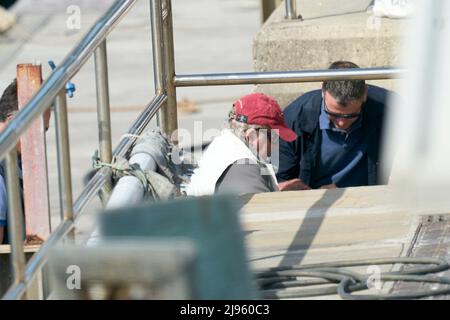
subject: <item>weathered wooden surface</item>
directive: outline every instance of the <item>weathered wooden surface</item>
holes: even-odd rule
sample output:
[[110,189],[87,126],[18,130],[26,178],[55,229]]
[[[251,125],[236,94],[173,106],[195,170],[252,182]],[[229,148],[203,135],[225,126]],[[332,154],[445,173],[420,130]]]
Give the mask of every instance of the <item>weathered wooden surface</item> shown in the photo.
[[[241,219],[243,227],[246,232],[246,240],[252,268],[257,269],[276,266],[374,258],[382,258],[406,256],[423,215],[441,214],[446,207],[450,213],[450,206],[440,203],[425,209],[417,207],[413,204],[409,206],[399,200],[398,196],[390,186],[377,186],[345,189],[268,193],[242,197],[245,203],[242,209]],[[358,272],[366,272],[363,268]],[[381,267],[384,272],[387,267]]]

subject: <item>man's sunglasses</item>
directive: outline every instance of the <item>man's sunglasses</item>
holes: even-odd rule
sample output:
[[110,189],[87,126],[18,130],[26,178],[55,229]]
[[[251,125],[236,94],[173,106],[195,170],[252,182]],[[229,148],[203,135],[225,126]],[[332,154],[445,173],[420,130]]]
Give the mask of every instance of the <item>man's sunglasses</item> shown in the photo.
[[336,113],[329,111],[329,110],[325,102],[325,99],[323,99],[324,106],[324,110],[327,115],[334,118],[341,119],[353,119],[357,118],[361,115],[361,111],[353,113],[347,114],[342,114]]

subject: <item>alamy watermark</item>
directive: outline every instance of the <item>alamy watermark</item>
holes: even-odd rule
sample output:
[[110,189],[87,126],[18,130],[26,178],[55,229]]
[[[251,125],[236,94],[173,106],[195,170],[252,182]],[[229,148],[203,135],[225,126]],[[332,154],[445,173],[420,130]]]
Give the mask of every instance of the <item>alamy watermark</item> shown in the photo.
[[80,30],[81,28],[81,8],[77,5],[71,5],[67,7],[66,12],[68,16],[66,20],[66,25],[67,29],[72,30]]
[[69,265],[66,270],[66,274],[68,274],[68,276],[66,279],[66,285],[67,289],[72,290],[80,290],[81,288],[81,269],[79,266],[75,265]]

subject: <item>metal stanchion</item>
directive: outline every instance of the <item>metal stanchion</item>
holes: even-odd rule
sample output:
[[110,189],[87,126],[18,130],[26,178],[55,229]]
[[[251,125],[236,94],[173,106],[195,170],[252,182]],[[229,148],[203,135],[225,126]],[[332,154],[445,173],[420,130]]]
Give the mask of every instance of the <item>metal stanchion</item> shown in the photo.
[[[106,39],[104,39],[95,51],[95,57],[94,55],[97,95],[97,107],[98,121],[99,143],[99,154],[101,162],[110,163],[112,160],[112,147],[111,128],[110,105],[109,98],[108,75],[107,56]],[[112,184],[107,182],[102,189],[100,196],[104,204],[106,204],[112,189]]]
[[176,88],[174,83],[175,73],[174,47],[173,38],[173,30],[172,13],[171,0],[164,0],[165,5],[163,19],[163,30],[164,52],[165,76],[165,80],[167,99],[167,104],[162,110],[161,114],[162,118],[162,130],[171,138],[174,143],[177,143],[178,138],[171,135],[178,129],[177,112],[177,105]]
[[97,93],[97,107],[99,132],[100,159],[105,162],[110,162],[112,159],[111,125],[108,79],[107,52],[106,49],[106,40],[104,40],[95,51],[95,69]]
[[[152,38],[153,64],[155,92],[156,95],[165,94],[165,88],[164,55],[163,34],[162,7],[161,0],[150,0],[150,14],[151,20]],[[160,126],[161,125],[160,120],[162,118],[161,111],[157,112],[156,117],[157,125]]]
[[[67,109],[67,103],[65,90],[62,90],[55,100],[55,119],[58,165],[59,190],[60,198],[61,220],[68,220],[73,221],[73,199],[71,173],[70,150]],[[73,239],[74,235],[73,230],[68,236]]]
[[286,13],[285,18],[290,20],[297,19],[297,15],[296,0],[285,0],[285,5]]
[[11,247],[12,266],[14,278],[14,284],[17,284],[25,282],[25,269],[24,236],[25,232],[22,203],[20,192],[19,177],[19,169],[16,149],[15,148],[8,152],[6,159],[6,179],[8,191],[8,228],[9,240]]

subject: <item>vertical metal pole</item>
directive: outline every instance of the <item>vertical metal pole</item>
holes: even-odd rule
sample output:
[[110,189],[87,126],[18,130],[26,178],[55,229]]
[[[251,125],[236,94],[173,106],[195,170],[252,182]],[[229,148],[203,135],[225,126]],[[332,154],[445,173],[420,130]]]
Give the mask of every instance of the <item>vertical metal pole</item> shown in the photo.
[[167,103],[165,107],[161,109],[162,130],[171,138],[174,143],[178,143],[178,137],[171,135],[178,129],[177,112],[177,103],[176,88],[174,84],[175,72],[174,47],[173,38],[173,32],[172,11],[171,0],[165,0],[165,18],[163,15],[163,31],[165,75],[165,80],[167,99]]
[[[106,40],[105,38],[95,51],[94,59],[95,61],[96,85],[97,91],[97,108],[98,120],[99,142],[99,154],[101,162],[111,163],[112,159],[112,144],[111,129],[110,106],[109,97],[108,76],[107,55]],[[100,192],[100,197],[103,203],[106,204],[112,189],[112,183],[110,182],[104,185]]]
[[111,123],[110,114],[109,89],[108,84],[108,75],[106,41],[105,39],[95,51],[95,71],[96,77],[97,99],[98,126],[99,134],[99,149],[101,161],[110,163],[112,159]]
[[[71,174],[70,150],[68,123],[67,108],[67,103],[65,90],[64,89],[56,96],[55,103],[55,124],[57,148],[58,168],[59,187],[60,201],[61,219],[69,220],[73,220],[73,200]],[[73,239],[74,234],[72,231],[68,236]]]
[[14,277],[14,284],[23,283],[25,282],[25,265],[24,242],[24,235],[25,231],[23,213],[22,202],[20,193],[17,151],[15,149],[9,151],[6,157],[6,179],[8,192],[8,225],[9,241],[11,245],[12,261],[12,266]]
[[[165,87],[164,83],[165,79],[164,66],[164,55],[163,34],[162,5],[161,0],[150,0],[151,29],[152,31],[152,41],[153,63],[154,76],[155,94],[161,94],[165,93]],[[158,111],[157,116],[157,125],[160,126],[161,111]]]
[[285,18],[290,20],[297,19],[297,13],[296,4],[296,0],[285,0],[286,15]]

